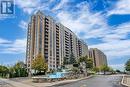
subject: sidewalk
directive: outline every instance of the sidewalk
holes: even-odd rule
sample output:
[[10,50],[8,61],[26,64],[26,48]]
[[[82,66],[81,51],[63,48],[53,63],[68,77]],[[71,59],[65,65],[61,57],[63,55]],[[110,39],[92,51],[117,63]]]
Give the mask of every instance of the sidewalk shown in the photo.
[[130,87],[130,75],[125,75],[124,77],[123,75],[122,84],[123,85],[129,87]]

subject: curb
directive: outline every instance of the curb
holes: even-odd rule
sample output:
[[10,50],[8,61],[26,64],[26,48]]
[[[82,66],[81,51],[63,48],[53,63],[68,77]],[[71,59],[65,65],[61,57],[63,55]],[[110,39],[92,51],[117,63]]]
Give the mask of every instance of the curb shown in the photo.
[[[94,77],[94,75],[89,76],[84,78],[74,80],[67,82],[58,83],[50,86],[46,86],[46,87],[50,87],[57,86],[55,87],[68,84],[76,82],[87,79]],[[66,81],[67,81],[67,80],[66,79]]]
[[125,75],[123,75],[123,77],[121,81],[121,85],[125,86],[126,87],[130,87],[130,86],[129,86],[126,84],[124,82]]

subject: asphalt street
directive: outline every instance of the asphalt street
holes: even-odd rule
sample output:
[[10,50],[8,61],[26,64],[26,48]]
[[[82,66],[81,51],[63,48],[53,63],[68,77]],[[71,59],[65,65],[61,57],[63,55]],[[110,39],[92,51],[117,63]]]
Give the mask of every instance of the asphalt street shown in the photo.
[[7,83],[4,81],[0,80],[0,87],[13,87],[11,84]]
[[55,87],[125,87],[120,84],[122,77],[121,75],[110,75],[102,76],[104,75],[100,76],[95,76],[91,78],[83,80],[76,82],[63,85],[52,86]]

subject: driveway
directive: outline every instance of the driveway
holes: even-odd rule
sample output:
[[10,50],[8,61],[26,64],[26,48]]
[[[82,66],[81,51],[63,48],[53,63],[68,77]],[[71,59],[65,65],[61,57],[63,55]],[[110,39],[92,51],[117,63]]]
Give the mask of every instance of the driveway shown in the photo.
[[62,85],[52,86],[55,87],[125,87],[120,84],[122,77],[121,75],[109,75],[103,76],[105,75],[99,75],[101,76],[97,76],[87,79],[83,80],[73,83]]

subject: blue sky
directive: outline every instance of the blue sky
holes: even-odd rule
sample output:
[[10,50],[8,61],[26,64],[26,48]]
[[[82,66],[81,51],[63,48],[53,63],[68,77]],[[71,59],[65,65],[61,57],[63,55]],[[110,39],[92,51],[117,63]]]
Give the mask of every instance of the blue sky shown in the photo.
[[20,60],[25,61],[26,36],[27,29],[27,25],[30,20],[30,16],[36,12],[38,10],[40,10],[46,14],[51,16],[56,20],[72,30],[74,32],[75,32],[78,37],[81,38],[86,41],[86,42],[89,46],[89,48],[92,47],[101,49],[107,56],[108,58],[108,62],[110,66],[116,69],[121,69],[122,71],[125,62],[130,58],[130,4],[130,0],[15,0],[15,14],[13,18],[4,18],[0,17],[0,64],[12,64]]

